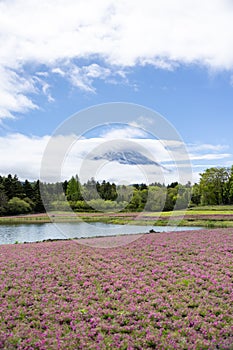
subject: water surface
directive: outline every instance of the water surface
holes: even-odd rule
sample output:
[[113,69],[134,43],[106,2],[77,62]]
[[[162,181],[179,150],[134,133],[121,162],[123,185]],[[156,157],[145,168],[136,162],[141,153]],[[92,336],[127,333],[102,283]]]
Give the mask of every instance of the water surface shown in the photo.
[[148,233],[152,229],[157,232],[170,231],[177,231],[201,229],[201,227],[181,227],[153,226],[123,225],[118,225],[102,223],[90,223],[81,222],[77,223],[62,223],[56,224],[52,223],[34,224],[28,224],[0,225],[0,244],[9,244],[17,242],[32,242],[41,241],[49,239],[85,238],[99,236],[106,236],[126,234]]

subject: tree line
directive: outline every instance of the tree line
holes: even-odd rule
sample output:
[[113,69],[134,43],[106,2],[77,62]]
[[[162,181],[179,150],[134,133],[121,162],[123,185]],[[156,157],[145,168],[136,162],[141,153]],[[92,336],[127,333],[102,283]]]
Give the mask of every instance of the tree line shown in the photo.
[[200,180],[198,184],[194,184],[192,188],[192,195],[191,200],[194,205],[229,205],[233,204],[233,165],[231,168],[221,167],[213,167],[206,170],[200,175]]
[[[200,176],[200,181],[192,186],[190,182],[185,185],[174,182],[166,186],[156,182],[149,185],[144,184],[122,185],[117,185],[108,181],[99,182],[92,178],[82,185],[80,182],[78,176],[72,176],[70,179],[60,183],[50,183],[42,184],[39,180],[32,182],[26,180],[23,182],[18,179],[17,175],[0,176],[0,215],[11,215],[31,213],[41,213],[47,210],[67,210],[71,207],[75,211],[117,210],[118,211],[170,211],[174,209],[184,209],[191,206],[206,205],[220,205],[233,204],[233,167],[229,168],[224,167],[220,168],[216,167],[212,167],[204,171]],[[41,197],[41,189],[43,193]]]
[[41,198],[40,191],[40,185],[38,180],[32,183],[27,180],[23,182],[19,181],[17,175],[12,176],[10,173],[8,176],[0,176],[0,215],[12,215],[30,213],[40,213],[45,211],[45,209]]

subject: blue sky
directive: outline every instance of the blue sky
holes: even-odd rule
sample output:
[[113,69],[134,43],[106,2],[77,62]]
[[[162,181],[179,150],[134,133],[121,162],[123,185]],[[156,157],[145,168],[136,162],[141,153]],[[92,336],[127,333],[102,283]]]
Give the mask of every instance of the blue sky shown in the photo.
[[[40,170],[39,164],[49,138],[60,124],[65,122],[70,116],[86,108],[104,103],[115,102],[125,102],[139,104],[157,112],[169,121],[181,136],[187,147],[193,167],[194,181],[198,181],[198,174],[206,168],[212,166],[229,166],[233,164],[232,112],[233,108],[233,9],[232,2],[227,0],[201,1],[158,1],[146,0],[142,8],[141,1],[98,1],[87,0],[72,1],[12,1],[2,0],[0,4],[0,146],[3,151],[0,156],[0,174],[16,173],[22,178],[38,179]],[[91,123],[98,125],[98,118]]]

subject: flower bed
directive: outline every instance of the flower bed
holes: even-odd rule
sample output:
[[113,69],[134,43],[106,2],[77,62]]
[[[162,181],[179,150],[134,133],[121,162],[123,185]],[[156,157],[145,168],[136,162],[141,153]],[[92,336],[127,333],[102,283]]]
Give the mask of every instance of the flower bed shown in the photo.
[[84,246],[75,241],[62,241],[0,246],[1,275],[0,280],[0,313],[1,317],[0,334],[0,349],[8,349],[128,349],[230,349],[233,345],[233,294],[233,240],[232,229],[194,231],[147,234],[141,236],[131,244],[116,248],[103,249]]

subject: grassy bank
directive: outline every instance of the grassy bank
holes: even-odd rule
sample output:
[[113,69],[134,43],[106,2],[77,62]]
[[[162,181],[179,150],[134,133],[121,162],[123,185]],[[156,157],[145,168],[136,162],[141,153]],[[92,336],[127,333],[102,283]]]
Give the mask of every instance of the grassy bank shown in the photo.
[[66,212],[55,212],[49,217],[46,213],[41,214],[0,217],[0,224],[31,224],[57,222],[77,222],[81,221],[90,222],[101,222],[115,224],[126,224],[149,225],[162,226],[167,225],[171,226],[175,225],[184,226],[201,226],[211,228],[217,227],[221,228],[226,227],[233,227],[233,206],[212,206],[210,207],[203,207],[193,208],[185,211],[181,210],[170,212],[164,212],[160,213],[156,212],[145,212],[137,213],[133,212],[123,213],[75,213],[77,214]]

